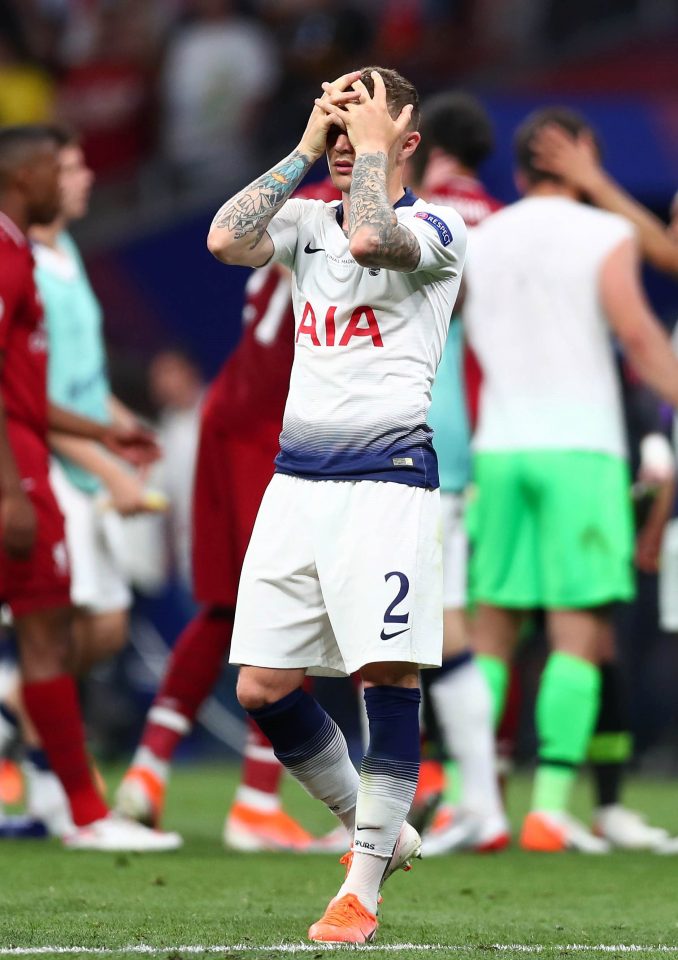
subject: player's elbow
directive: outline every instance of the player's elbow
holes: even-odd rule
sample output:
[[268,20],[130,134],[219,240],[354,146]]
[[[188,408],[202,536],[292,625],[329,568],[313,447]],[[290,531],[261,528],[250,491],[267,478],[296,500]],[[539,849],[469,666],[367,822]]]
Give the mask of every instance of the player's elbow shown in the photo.
[[232,265],[237,263],[237,256],[234,249],[234,244],[231,237],[223,230],[211,228],[208,234],[207,241],[207,247],[210,253],[222,263]]
[[630,357],[641,357],[645,354],[648,344],[648,339],[647,332],[637,325],[630,324],[616,331],[620,343],[625,354]]
[[220,232],[213,229],[208,232],[207,241],[207,247],[210,253],[217,259],[224,263],[228,263],[227,255],[228,245],[225,241],[224,237],[220,236]]
[[360,230],[350,239],[349,246],[349,250],[351,255],[358,265],[365,267],[374,267],[379,266],[379,256],[381,252],[382,246],[380,238],[375,234],[366,230]]

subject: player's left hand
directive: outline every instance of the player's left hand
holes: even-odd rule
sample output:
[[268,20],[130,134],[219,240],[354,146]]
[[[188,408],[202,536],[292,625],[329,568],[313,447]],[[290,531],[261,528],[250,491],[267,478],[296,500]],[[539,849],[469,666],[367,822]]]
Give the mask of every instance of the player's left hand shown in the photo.
[[584,131],[575,137],[556,124],[543,126],[532,139],[530,145],[534,158],[534,164],[538,169],[562,178],[565,182],[586,193],[593,190],[598,179],[602,173],[597,151],[593,138],[588,132]]
[[391,117],[388,111],[385,85],[381,76],[377,71],[372,71],[371,75],[374,82],[374,93],[372,97],[363,82],[359,78],[353,82],[353,90],[361,96],[358,102],[343,103],[323,84],[326,96],[315,100],[316,106],[341,118],[355,152],[385,152],[387,155],[405,134],[413,111],[413,104],[405,105],[395,120]]
[[102,439],[103,444],[112,452],[134,466],[140,467],[147,466],[158,460],[161,455],[160,448],[153,433],[142,425],[136,423],[132,425],[124,425],[114,424],[108,427]]

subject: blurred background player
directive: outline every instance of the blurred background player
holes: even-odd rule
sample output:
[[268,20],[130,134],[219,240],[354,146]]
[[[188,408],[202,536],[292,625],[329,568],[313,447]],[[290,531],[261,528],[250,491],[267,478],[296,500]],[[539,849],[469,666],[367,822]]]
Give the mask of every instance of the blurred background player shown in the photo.
[[[53,435],[49,444],[56,455],[51,464],[50,481],[66,523],[66,541],[70,561],[73,616],[74,670],[82,676],[95,664],[118,653],[127,641],[131,593],[119,560],[121,539],[124,535],[120,518],[150,509],[142,479],[94,443],[79,438]],[[103,424],[112,422],[133,427],[137,421],[111,393],[102,325],[102,313],[77,249],[66,228],[87,214],[93,178],[77,138],[66,131],[54,130],[59,142],[61,211],[51,224],[33,226],[30,233],[36,265],[35,278],[44,308],[49,343],[48,392],[52,402]],[[62,835],[70,829],[67,803],[57,779],[46,767],[46,758],[36,746],[29,750],[24,768],[29,786],[28,811],[45,822],[52,833]]]
[[[193,500],[193,573],[195,598],[202,608],[175,643],[164,678],[150,710],[138,749],[117,793],[118,809],[145,823],[159,823],[172,759],[179,741],[191,730],[197,712],[221,675],[230,646],[235,603],[242,564],[263,492],[273,473],[294,350],[294,323],[289,272],[277,264],[252,273],[246,284],[242,339],[209,389],[203,407]],[[240,850],[308,850],[313,838],[280,807],[279,789],[283,768],[274,755],[269,741],[254,723],[249,720],[241,782],[224,827],[225,845]],[[302,189],[298,196],[328,200],[338,199],[339,194],[329,181]]]
[[12,612],[19,648],[23,703],[51,768],[61,782],[68,799],[73,826],[63,842],[75,849],[163,850],[176,848],[181,841],[175,834],[164,835],[111,815],[96,789],[89,766],[76,687],[72,672],[77,655],[72,638],[69,564],[63,519],[49,484],[48,430],[96,441],[141,463],[157,456],[153,439],[142,430],[98,423],[53,405],[47,398],[47,336],[42,308],[33,277],[33,262],[26,235],[29,227],[53,222],[60,209],[59,178],[59,138],[49,127],[29,126],[0,130],[0,302],[2,306],[2,409],[0,415],[0,515],[3,547],[0,553],[0,594]]
[[159,412],[157,430],[163,453],[160,470],[161,475],[159,483],[169,502],[167,518],[167,538],[170,555],[169,568],[174,572],[184,600],[192,615],[195,611],[192,596],[192,503],[201,416],[207,387],[194,360],[181,349],[171,348],[156,353],[149,366],[149,386],[151,398]]
[[[438,812],[422,849],[427,856],[464,848],[499,850],[509,843],[509,830],[497,783],[492,703],[487,681],[471,650],[466,615],[467,591],[467,540],[464,525],[464,493],[470,482],[470,437],[464,385],[464,340],[460,311],[452,317],[444,352],[435,378],[428,421],[434,432],[434,444],[439,464],[443,529],[443,573],[444,639],[442,668],[422,673],[422,683],[433,714],[429,721],[439,732],[448,755],[459,765],[447,770],[453,793],[447,793],[448,803]],[[490,119],[478,100],[463,93],[444,93],[425,102],[422,108],[422,142],[410,166],[419,192],[426,200],[455,208],[471,228],[502,205],[487,192],[478,178],[478,169],[493,150],[494,140]],[[436,784],[426,784],[426,774],[434,764],[422,765],[420,803],[427,807],[427,796]]]
[[[633,748],[628,694],[622,673],[619,646],[611,627],[603,645],[601,669],[601,707],[589,751],[596,792],[597,808],[594,815],[594,831],[618,848],[653,850],[660,853],[678,852],[678,841],[670,837],[666,830],[649,824],[643,816],[623,805],[623,782]],[[621,366],[624,404],[633,476],[638,478],[634,485],[638,529],[635,555],[636,567],[645,574],[657,574],[664,530],[672,512],[675,493],[675,465],[673,453],[664,433],[665,429],[658,399],[638,379],[622,359]],[[678,246],[673,231],[622,189],[602,166],[599,152],[588,130],[575,135],[556,125],[547,125],[536,133],[533,142],[535,166],[557,175],[597,206],[624,215],[635,225],[641,256],[659,270],[672,274],[678,273]]]
[[638,278],[638,261],[633,228],[627,219],[579,204],[579,191],[534,166],[531,143],[536,132],[550,122],[577,135],[587,124],[569,111],[555,109],[530,116],[516,135],[517,179],[525,198],[486,221],[474,233],[465,316],[470,339],[484,373],[474,469],[478,495],[473,506],[472,584],[479,604],[475,631],[479,649],[508,657],[515,644],[524,610],[545,607],[552,651],[541,679],[536,716],[540,759],[530,813],[524,823],[521,842],[526,849],[554,851],[570,847],[593,853],[604,852],[608,845],[568,815],[567,808],[576,770],[585,758],[599,706],[600,679],[598,666],[611,603],[633,596],[631,523],[625,437],[618,376],[608,329],[613,329],[637,374],[674,405],[678,397],[678,367],[665,334],[646,303]]

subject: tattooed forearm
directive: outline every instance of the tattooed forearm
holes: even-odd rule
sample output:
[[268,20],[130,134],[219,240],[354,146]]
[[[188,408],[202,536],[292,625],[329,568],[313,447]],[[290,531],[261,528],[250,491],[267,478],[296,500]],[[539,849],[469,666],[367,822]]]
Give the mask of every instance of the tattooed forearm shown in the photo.
[[362,228],[367,228],[371,236],[371,252],[369,256],[370,265],[404,271],[414,270],[420,260],[420,249],[416,237],[408,230],[400,226],[388,196],[387,185],[387,155],[382,152],[357,155],[353,168],[350,195],[349,240]]
[[212,227],[230,231],[235,239],[241,239],[251,235],[251,249],[257,246],[273,217],[280,209],[296,188],[312,164],[312,160],[298,150],[294,152],[223,205],[214,218]]

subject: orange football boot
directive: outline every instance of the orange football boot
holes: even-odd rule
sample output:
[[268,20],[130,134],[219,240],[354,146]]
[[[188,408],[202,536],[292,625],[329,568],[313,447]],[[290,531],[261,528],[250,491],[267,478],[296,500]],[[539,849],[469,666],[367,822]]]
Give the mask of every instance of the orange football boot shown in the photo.
[[15,805],[21,802],[24,793],[23,776],[20,768],[11,760],[5,758],[0,760],[0,803],[7,805]]
[[235,803],[228,814],[224,828],[223,840],[226,847],[246,852],[267,851],[281,851],[302,852],[309,849],[313,841],[313,837],[287,813],[281,809],[270,811],[261,811],[242,803]]
[[164,805],[166,786],[163,780],[147,768],[139,766],[132,766],[125,775],[117,791],[115,808],[117,812],[149,827],[157,828],[160,822]]
[[374,939],[378,926],[377,917],[365,908],[354,894],[347,894],[339,898],[331,901],[322,918],[315,923],[309,928],[308,937],[312,942],[362,944],[370,942]]

